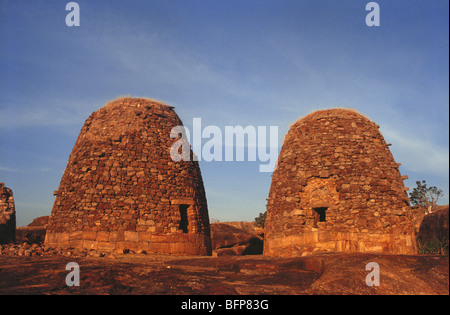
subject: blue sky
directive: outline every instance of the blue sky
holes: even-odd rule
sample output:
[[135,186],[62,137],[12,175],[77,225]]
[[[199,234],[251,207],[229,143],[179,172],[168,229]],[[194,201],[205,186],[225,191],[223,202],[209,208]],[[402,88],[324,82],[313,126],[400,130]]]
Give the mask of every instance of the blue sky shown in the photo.
[[[0,0],[0,180],[14,190],[18,226],[27,225],[35,217],[50,214],[54,199],[52,192],[57,189],[70,153],[85,119],[109,101],[123,95],[157,99],[175,107],[184,124],[190,128],[194,117],[201,117],[203,126],[216,125],[223,129],[227,125],[279,126],[279,147],[291,123],[315,110],[337,107],[354,108],[381,126],[381,130],[404,174],[409,175],[406,185],[413,188],[416,180],[423,180],[444,190],[445,196],[440,203],[448,203],[449,189],[449,19],[448,0],[415,0],[377,1],[380,7],[380,27],[369,27],[365,24],[367,0],[206,0],[116,1],[80,0],[81,27],[67,27],[65,23],[67,1]],[[271,173],[259,173],[259,162],[200,162],[207,195],[210,217],[222,220],[251,220],[264,211],[271,180]]]

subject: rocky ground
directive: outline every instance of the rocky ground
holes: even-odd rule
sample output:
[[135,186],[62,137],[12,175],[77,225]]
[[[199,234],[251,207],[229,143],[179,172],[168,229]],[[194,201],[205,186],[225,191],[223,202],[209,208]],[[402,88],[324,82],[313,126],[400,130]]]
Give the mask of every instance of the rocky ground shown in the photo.
[[[272,258],[259,255],[262,251],[263,231],[249,222],[227,222],[210,224],[213,241],[213,257],[192,257],[155,255],[130,251],[112,253],[69,249],[57,249],[42,244],[48,218],[42,216],[28,226],[18,229],[16,244],[0,245],[0,295],[11,294],[116,294],[195,295],[215,294],[236,295],[255,295],[368,294],[449,294],[449,256],[417,255],[412,256],[361,254],[318,254],[309,257],[293,258]],[[67,287],[65,280],[67,275],[66,264],[75,261],[80,267],[80,287]],[[368,262],[376,262],[380,268],[380,286],[366,286],[366,277],[371,271],[365,269]],[[448,205],[446,215],[437,216],[444,222],[434,220],[430,230],[441,230],[448,235]]]
[[[266,294],[270,295],[305,294],[449,294],[449,259],[444,256],[406,256],[359,254],[323,254],[309,257],[295,258],[271,258],[258,255],[246,256],[197,257],[168,256],[130,253],[126,254],[105,255],[101,257],[66,252],[63,256],[55,250],[42,248],[43,254],[38,256],[36,247],[31,255],[6,254],[0,255],[0,295],[9,294],[110,294],[197,295],[211,294],[242,295]],[[80,287],[68,287],[65,282],[68,273],[65,269],[68,262],[76,262],[80,267]],[[376,262],[380,267],[380,286],[367,287],[365,279],[368,273],[365,269],[368,262]]]

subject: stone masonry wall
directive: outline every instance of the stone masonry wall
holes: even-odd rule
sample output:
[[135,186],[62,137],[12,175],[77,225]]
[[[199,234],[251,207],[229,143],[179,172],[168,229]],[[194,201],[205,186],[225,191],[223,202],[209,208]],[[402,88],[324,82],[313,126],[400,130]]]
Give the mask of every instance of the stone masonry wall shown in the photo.
[[122,98],[109,103],[93,114],[86,120],[70,156],[67,167],[57,192],[46,235],[46,243],[58,246],[93,249],[102,251],[143,250],[148,252],[187,255],[211,255],[210,231],[206,197],[199,165],[194,161],[186,161],[174,162],[170,157],[170,149],[175,140],[170,138],[170,132],[173,126],[183,125],[171,106],[147,99],[131,98]]
[[12,190],[6,187],[4,183],[0,183],[0,244],[4,244],[16,241],[15,240],[16,219],[15,212],[15,205]]
[[416,254],[416,245],[412,215],[407,194],[399,168],[376,124],[357,112],[350,110],[335,109],[319,111],[309,115],[293,124],[285,138],[276,169],[273,174],[267,207],[267,216],[265,230],[264,254],[271,256],[298,256],[323,251],[396,253],[397,254]]

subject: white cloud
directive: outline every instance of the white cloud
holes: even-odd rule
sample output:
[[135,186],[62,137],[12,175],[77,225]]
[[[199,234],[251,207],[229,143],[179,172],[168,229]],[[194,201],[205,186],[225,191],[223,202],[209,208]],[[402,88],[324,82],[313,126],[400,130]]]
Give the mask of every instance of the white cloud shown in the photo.
[[0,171],[8,172],[17,173],[23,173],[23,171],[22,170],[12,169],[14,168],[2,167],[0,165]]
[[39,126],[56,126],[79,125],[86,117],[86,108],[84,110],[77,105],[73,106],[67,106],[63,108],[61,105],[55,106],[51,104],[42,104],[28,105],[28,101],[21,104],[23,105],[15,106],[7,106],[3,108],[0,108],[0,128],[34,127]]
[[387,142],[392,143],[391,151],[392,151],[397,162],[401,162],[406,169],[417,173],[427,173],[434,175],[448,178],[449,174],[449,151],[448,147],[443,147],[430,141],[413,134],[406,135],[390,127],[384,127],[382,132]]

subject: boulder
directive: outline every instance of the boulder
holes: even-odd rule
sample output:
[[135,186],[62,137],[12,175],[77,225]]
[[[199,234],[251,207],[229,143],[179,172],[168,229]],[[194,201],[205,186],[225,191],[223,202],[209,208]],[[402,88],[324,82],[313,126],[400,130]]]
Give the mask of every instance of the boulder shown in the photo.
[[16,240],[20,242],[27,242],[31,244],[36,243],[41,243],[44,241],[47,227],[49,218],[49,216],[42,216],[34,219],[29,225],[22,227],[18,227],[16,230]]
[[444,241],[449,239],[449,205],[441,207],[429,214],[425,215],[422,221],[419,229],[419,233],[417,238],[421,243],[430,241],[434,239],[440,241]]
[[214,257],[223,256],[248,255],[253,255],[262,254],[263,246],[263,229],[256,227],[253,222],[234,221],[236,222],[211,223],[211,238]]

